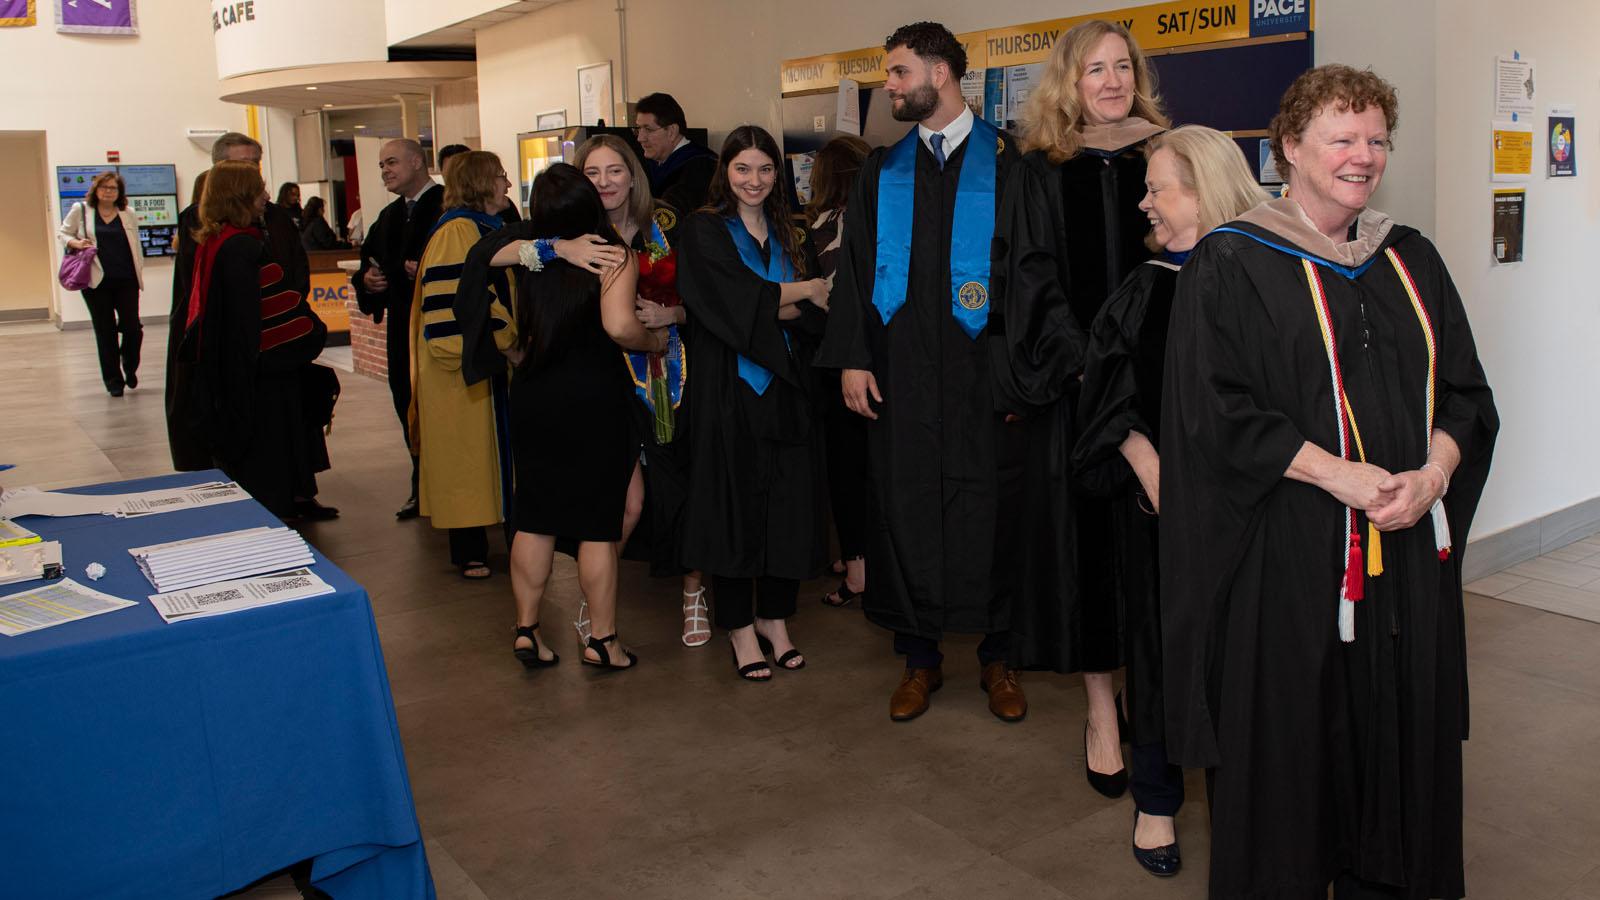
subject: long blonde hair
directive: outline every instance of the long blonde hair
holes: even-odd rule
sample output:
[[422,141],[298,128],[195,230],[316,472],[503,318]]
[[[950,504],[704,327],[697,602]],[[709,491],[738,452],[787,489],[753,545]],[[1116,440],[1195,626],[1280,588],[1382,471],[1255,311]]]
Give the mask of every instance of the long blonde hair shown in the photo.
[[[1153,137],[1147,145],[1147,156],[1151,158],[1162,149],[1172,153],[1181,186],[1198,197],[1200,232],[1201,236],[1271,198],[1258,183],[1238,145],[1224,133],[1204,126],[1187,125]],[[1154,250],[1160,250],[1160,246],[1150,246]]]
[[630,174],[631,184],[627,201],[629,221],[639,228],[645,230],[648,238],[648,227],[654,213],[654,204],[648,178],[638,157],[625,141],[614,135],[603,134],[593,136],[580,145],[575,156],[575,167],[587,177],[585,170],[589,156],[598,149],[608,149],[617,154]]
[[1134,70],[1134,96],[1130,114],[1165,128],[1171,123],[1163,111],[1153,70],[1132,35],[1120,24],[1097,19],[1079,23],[1058,39],[1046,64],[1038,86],[1029,94],[1022,115],[1020,134],[1023,153],[1042,148],[1054,164],[1076,157],[1082,146],[1082,133],[1085,123],[1077,84],[1083,75],[1084,59],[1106,35],[1116,34],[1125,40]]

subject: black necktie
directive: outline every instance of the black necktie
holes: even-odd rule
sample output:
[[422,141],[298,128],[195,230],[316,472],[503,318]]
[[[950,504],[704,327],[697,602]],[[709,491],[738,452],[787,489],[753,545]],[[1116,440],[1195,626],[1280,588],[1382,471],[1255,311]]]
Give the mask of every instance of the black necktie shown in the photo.
[[408,198],[405,200],[406,206],[406,215],[408,222],[411,217],[417,202],[415,199]]

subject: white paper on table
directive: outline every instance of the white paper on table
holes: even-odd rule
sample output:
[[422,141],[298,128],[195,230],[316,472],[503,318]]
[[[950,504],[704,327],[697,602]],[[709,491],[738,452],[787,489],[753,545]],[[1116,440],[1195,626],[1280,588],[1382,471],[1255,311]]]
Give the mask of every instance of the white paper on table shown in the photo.
[[141,570],[158,592],[166,593],[195,586],[311,565],[315,558],[302,537],[291,529],[280,527],[260,527],[133,548],[129,550]]
[[16,583],[45,577],[47,567],[55,566],[58,575],[62,559],[61,543],[54,541],[44,541],[29,544],[0,548],[0,585]]
[[235,483],[213,483],[127,495],[116,511],[118,517],[134,517],[183,509],[206,507],[248,499],[251,495]]
[[235,612],[248,609],[333,593],[334,589],[307,568],[302,568],[271,575],[216,583],[196,588],[152,595],[148,598],[167,623]]
[[69,578],[64,578],[59,581],[43,586],[0,597],[0,634],[14,636],[116,610],[136,606],[137,602],[122,599],[91,589]]
[[0,515],[13,519],[28,515],[65,516],[112,514],[123,499],[123,495],[95,495],[75,494],[53,491],[42,491],[33,487],[19,487],[4,491],[0,496]]

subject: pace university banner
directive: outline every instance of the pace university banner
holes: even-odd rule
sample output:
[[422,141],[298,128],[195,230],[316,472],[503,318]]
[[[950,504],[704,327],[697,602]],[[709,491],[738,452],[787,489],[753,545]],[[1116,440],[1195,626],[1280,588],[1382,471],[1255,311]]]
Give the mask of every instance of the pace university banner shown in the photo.
[[135,0],[55,0],[57,32],[105,35],[138,35],[138,27]]
[[0,0],[0,27],[21,27],[32,26],[36,24],[36,14],[34,0]]

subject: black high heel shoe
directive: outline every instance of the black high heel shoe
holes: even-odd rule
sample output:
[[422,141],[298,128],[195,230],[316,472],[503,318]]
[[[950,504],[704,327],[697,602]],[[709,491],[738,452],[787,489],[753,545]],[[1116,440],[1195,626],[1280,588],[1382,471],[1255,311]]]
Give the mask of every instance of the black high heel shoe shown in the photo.
[[[763,682],[770,681],[772,677],[771,666],[764,656],[756,662],[740,666],[738,661],[737,652],[730,639],[730,651],[738,676],[744,680],[752,682]],[[754,674],[764,669],[768,671],[766,675]]]
[[[1135,860],[1149,873],[1158,877],[1171,877],[1177,874],[1181,868],[1182,861],[1177,841],[1152,849],[1142,849],[1137,846],[1135,838],[1131,836],[1130,843]],[[1133,834],[1136,835],[1139,811],[1136,807],[1134,819]]]
[[611,653],[606,645],[615,642],[617,633],[600,639],[592,635],[588,639],[586,647],[595,651],[600,660],[591,660],[585,655],[580,658],[583,664],[599,668],[605,671],[622,671],[634,668],[638,661],[637,656],[630,651],[625,650],[621,651],[627,660],[627,665],[613,663]]
[[559,656],[553,652],[550,659],[540,658],[538,642],[534,634],[539,629],[539,623],[528,626],[516,626],[515,631],[515,638],[528,638],[533,645],[528,648],[516,648],[514,639],[514,655],[526,668],[535,669],[555,666],[559,661]]
[[[793,647],[775,660],[777,666],[789,671],[796,671],[805,667],[806,662],[798,649]],[[758,645],[764,655],[771,655],[773,651],[773,646],[770,640],[758,633],[757,637]],[[791,666],[789,662],[795,659],[800,659],[799,664]]]
[[1095,790],[1107,798],[1114,799],[1120,798],[1127,790],[1129,778],[1126,766],[1111,774],[1105,774],[1094,771],[1089,765],[1088,758],[1088,725],[1086,721],[1084,736],[1085,758],[1085,771],[1088,782]]

